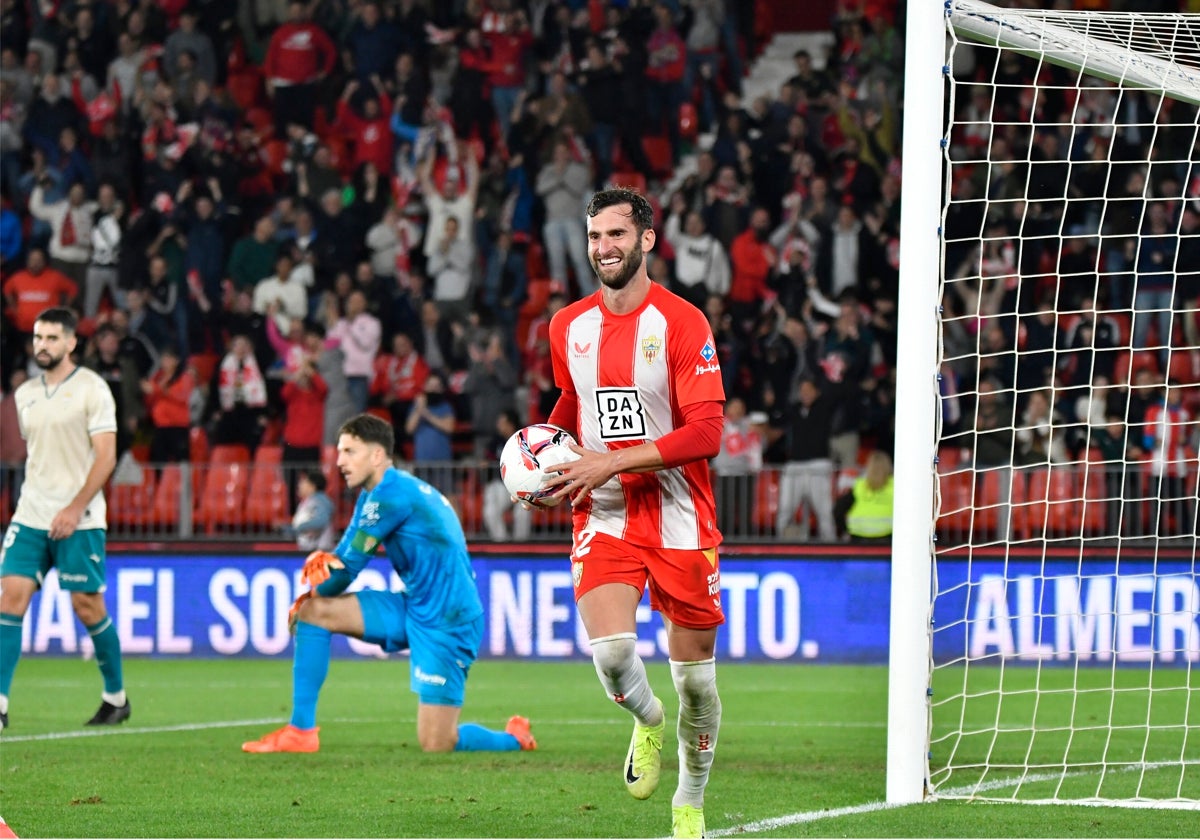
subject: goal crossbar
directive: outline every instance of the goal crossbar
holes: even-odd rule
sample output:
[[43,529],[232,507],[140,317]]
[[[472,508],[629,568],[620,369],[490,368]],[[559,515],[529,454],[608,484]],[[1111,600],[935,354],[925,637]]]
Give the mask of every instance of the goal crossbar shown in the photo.
[[[1016,52],[1123,85],[1161,91],[1174,98],[1200,105],[1200,67],[1187,66],[1183,61],[1200,62],[1200,22],[1195,15],[1166,13],[1153,15],[1095,12],[1084,15],[1042,10],[1006,10],[978,0],[954,0],[949,5],[950,24],[958,36]],[[1138,52],[1125,45],[1137,40]],[[1153,19],[1154,27],[1148,26],[1147,19]]]

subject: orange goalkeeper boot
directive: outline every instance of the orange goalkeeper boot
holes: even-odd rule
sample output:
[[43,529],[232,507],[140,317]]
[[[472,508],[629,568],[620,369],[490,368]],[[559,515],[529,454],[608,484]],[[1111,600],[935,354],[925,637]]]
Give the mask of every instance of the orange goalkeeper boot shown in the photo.
[[319,751],[318,727],[308,730],[301,730],[289,724],[282,728],[268,734],[259,740],[245,742],[242,746],[243,751],[253,753],[313,753]]
[[520,716],[514,716],[506,723],[505,732],[513,736],[518,740],[521,750],[536,750],[537,744],[535,739],[531,732],[530,722],[527,718]]

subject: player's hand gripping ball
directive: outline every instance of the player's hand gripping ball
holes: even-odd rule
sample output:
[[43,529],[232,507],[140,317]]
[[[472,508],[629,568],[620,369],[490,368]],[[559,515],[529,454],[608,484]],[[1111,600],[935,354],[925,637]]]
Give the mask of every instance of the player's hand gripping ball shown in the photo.
[[511,496],[518,501],[533,507],[547,508],[555,506],[563,500],[552,496],[561,486],[544,487],[544,482],[552,476],[544,468],[576,460],[581,456],[568,449],[568,444],[576,444],[574,438],[565,430],[546,424],[535,424],[519,430],[510,437],[503,449],[500,460],[500,471],[502,479]]

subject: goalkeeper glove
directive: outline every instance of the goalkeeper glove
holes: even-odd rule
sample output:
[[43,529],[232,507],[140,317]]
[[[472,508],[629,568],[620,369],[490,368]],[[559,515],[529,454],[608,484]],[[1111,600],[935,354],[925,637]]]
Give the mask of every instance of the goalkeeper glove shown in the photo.
[[311,553],[306,559],[304,564],[301,578],[302,582],[314,587],[318,586],[328,580],[331,575],[331,569],[344,569],[344,564],[335,554],[319,550]]
[[290,634],[294,636],[296,632],[296,627],[298,620],[298,614],[301,607],[305,602],[314,596],[314,591],[310,590],[298,596],[289,610],[288,615],[288,629]]

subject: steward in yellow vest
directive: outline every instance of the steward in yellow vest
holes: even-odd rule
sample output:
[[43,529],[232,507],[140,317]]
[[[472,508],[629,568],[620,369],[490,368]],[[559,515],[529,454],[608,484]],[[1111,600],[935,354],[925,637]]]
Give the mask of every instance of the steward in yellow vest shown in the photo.
[[868,457],[865,475],[856,480],[850,493],[851,499],[846,515],[846,530],[852,541],[881,541],[890,539],[892,532],[894,489],[891,460],[887,454],[874,450]]

